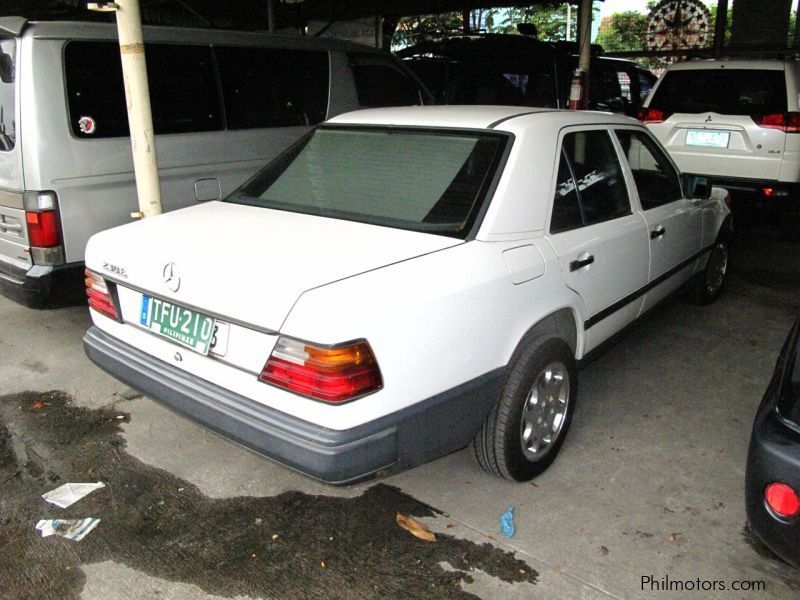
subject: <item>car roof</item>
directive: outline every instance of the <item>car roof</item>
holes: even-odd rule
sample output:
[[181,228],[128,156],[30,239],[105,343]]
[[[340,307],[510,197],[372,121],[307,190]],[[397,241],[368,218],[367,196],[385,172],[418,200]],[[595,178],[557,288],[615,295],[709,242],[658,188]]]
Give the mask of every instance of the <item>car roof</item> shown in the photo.
[[360,110],[339,115],[327,122],[334,124],[412,127],[430,127],[472,129],[506,129],[501,124],[521,116],[536,116],[537,120],[558,121],[564,126],[583,124],[609,124],[642,125],[632,118],[605,112],[587,111],[576,111],[518,106],[438,105],[440,106],[418,106],[383,108]]
[[[372,47],[339,39],[269,33],[202,28],[190,28],[147,25],[142,27],[145,42],[213,44],[268,46],[311,49],[366,52],[386,54],[386,52]],[[118,40],[117,26],[112,23],[60,21],[29,21],[21,24],[21,18],[13,17],[0,18],[0,29],[19,28],[24,35],[42,39],[57,39]]]
[[726,58],[722,59],[707,59],[693,60],[676,63],[674,63],[668,67],[667,71],[686,70],[702,70],[731,68],[738,69],[782,70],[787,62],[797,62],[792,59],[753,59],[741,58],[733,59]]

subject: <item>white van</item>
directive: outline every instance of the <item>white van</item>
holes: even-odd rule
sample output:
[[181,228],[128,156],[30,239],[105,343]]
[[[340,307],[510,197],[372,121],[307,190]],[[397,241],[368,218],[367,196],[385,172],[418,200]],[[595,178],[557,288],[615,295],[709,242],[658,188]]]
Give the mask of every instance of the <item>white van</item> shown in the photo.
[[[110,24],[51,22],[30,22],[18,17],[0,17],[0,285],[4,294],[33,307],[47,306],[48,300],[81,288],[85,243],[93,233],[130,221],[130,213],[138,210],[116,27]],[[163,207],[167,211],[227,195],[317,123],[341,113],[362,107],[426,104],[431,97],[417,78],[389,53],[338,40],[227,31],[155,27],[144,30]]]

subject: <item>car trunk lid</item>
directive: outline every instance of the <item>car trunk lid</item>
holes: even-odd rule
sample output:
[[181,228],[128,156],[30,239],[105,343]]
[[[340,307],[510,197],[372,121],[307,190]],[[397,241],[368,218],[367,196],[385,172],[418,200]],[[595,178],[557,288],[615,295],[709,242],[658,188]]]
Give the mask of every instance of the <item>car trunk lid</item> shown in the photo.
[[212,202],[99,233],[92,238],[87,248],[87,266],[123,286],[141,290],[147,294],[257,328],[278,331],[295,302],[304,291],[390,264],[463,243],[458,239],[379,226],[223,202]]

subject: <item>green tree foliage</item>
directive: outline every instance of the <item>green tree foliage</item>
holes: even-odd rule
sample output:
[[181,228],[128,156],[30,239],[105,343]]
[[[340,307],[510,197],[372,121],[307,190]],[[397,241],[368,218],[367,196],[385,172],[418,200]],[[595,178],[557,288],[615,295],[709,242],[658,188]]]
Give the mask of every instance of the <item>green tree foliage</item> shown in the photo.
[[634,11],[627,11],[619,13],[615,13],[601,24],[596,41],[607,51],[640,51],[646,48],[647,15]]

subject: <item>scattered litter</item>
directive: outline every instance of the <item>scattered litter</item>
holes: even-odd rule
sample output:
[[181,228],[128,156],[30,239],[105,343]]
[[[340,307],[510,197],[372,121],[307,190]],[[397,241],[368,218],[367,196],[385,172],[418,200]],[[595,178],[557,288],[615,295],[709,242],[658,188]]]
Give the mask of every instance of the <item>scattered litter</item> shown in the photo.
[[670,543],[674,543],[676,542],[678,537],[681,534],[677,533],[670,533],[669,537],[668,535],[668,540]]
[[32,407],[35,410],[39,410],[45,407],[45,403],[41,401],[38,401],[34,403]]
[[42,495],[44,500],[61,508],[67,508],[93,491],[105,487],[104,483],[99,482],[95,483],[66,483],[55,489]]
[[322,568],[325,568],[326,566],[324,561],[320,561],[322,562],[320,563]]
[[117,420],[121,420],[125,419],[125,415],[117,415],[116,418]]
[[273,533],[272,538],[273,541],[278,539],[279,538],[279,534],[274,534]]
[[36,528],[41,534],[42,538],[55,535],[79,542],[92,530],[100,523],[100,519],[88,517],[83,519],[71,520],[63,520],[57,519],[45,520],[41,520],[37,523]]
[[256,525],[260,525],[263,523],[263,519],[258,517],[255,518],[255,523]]
[[513,513],[514,509],[513,506],[509,506],[505,513],[500,516],[500,534],[507,539],[513,538],[516,530]]
[[417,538],[430,542],[436,542],[436,537],[424,524],[409,516],[398,512],[396,516],[396,523],[402,528],[408,531]]

